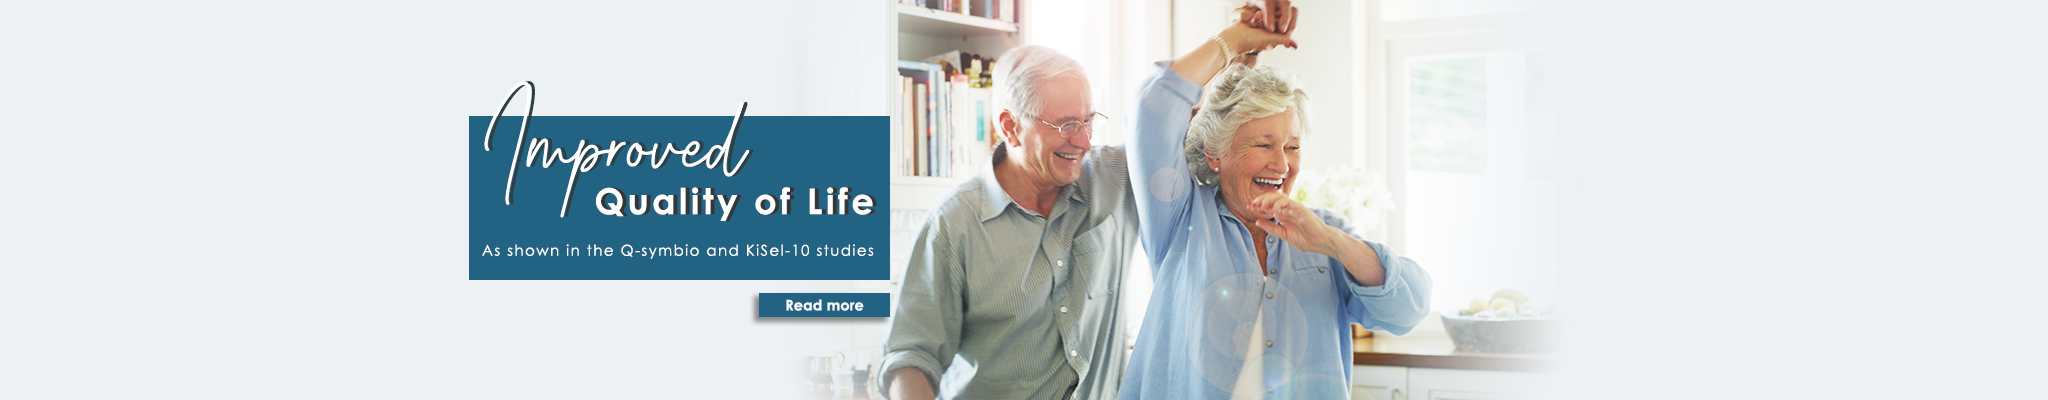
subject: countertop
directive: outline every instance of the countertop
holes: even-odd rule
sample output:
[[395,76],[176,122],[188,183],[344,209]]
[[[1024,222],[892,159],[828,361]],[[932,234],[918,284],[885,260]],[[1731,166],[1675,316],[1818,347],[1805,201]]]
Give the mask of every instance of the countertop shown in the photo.
[[1441,334],[1414,334],[1404,337],[1396,337],[1384,332],[1378,332],[1372,337],[1355,339],[1353,361],[1354,365],[1372,365],[1460,369],[1542,372],[1554,371],[1559,361],[1560,355],[1556,353],[1479,353],[1454,351],[1455,347],[1449,337]]

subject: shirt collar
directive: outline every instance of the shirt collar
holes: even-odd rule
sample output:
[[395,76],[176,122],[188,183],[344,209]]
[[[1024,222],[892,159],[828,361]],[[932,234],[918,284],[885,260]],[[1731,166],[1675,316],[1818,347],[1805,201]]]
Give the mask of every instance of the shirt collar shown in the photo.
[[[995,218],[1015,204],[1013,200],[1002,187],[993,172],[994,162],[982,165],[975,179],[980,180],[985,189],[985,197],[988,207],[984,207],[980,217],[982,222],[986,222]],[[1078,202],[1085,206],[1089,201],[1089,195],[1085,189],[1089,184],[1092,164],[1084,160],[1080,179],[1074,183],[1062,187],[1059,197]],[[1059,204],[1055,204],[1053,210],[1056,215],[1060,209]]]
[[999,215],[1013,203],[1012,199],[1001,186],[993,173],[993,163],[982,165],[975,179],[980,180],[984,189],[985,200],[987,201],[986,207],[982,207],[981,222],[987,222]]
[[1218,190],[1213,192],[1215,197],[1214,206],[1217,212],[1223,219],[1235,222],[1241,225],[1250,226],[1252,223],[1239,218],[1226,206],[1221,198],[1221,192]]
[[1213,197],[1213,205],[1219,215],[1224,219],[1232,221],[1236,221],[1242,224],[1243,222],[1238,219],[1231,210],[1227,208],[1221,198],[1221,194],[1220,190],[1210,192]]

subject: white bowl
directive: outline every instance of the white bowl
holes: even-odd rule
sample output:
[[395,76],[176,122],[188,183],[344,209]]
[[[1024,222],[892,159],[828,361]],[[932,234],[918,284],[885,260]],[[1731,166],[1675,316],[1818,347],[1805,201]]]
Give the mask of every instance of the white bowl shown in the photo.
[[1439,314],[1447,333],[1454,343],[1456,352],[1508,353],[1545,352],[1558,350],[1557,332],[1562,321],[1555,317],[1522,317],[1480,318],[1460,316],[1453,312]]

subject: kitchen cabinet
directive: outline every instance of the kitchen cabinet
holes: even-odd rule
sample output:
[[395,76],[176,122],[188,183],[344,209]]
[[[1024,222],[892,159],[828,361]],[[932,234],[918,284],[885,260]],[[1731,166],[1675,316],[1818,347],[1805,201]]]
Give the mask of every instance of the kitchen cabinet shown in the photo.
[[1416,399],[1437,400],[1498,400],[1542,398],[1547,388],[1545,384],[1553,380],[1545,373],[1427,368],[1409,368],[1408,390]]
[[1556,369],[1559,355],[1554,353],[1472,353],[1455,351],[1453,341],[1434,330],[1403,337],[1385,335],[1355,340],[1351,400],[1512,400],[1549,398],[1552,372]]
[[1358,365],[1353,367],[1351,400],[1395,400],[1399,394],[1406,394],[1408,367],[1403,367],[1368,365]]
[[1370,365],[1354,365],[1353,372],[1351,400],[1515,400],[1548,398],[1550,377],[1548,373],[1534,372],[1407,367]]

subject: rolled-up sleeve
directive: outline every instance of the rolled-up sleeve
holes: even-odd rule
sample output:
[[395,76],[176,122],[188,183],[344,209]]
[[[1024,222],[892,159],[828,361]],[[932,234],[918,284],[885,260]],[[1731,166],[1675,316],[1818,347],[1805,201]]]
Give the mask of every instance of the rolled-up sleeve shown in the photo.
[[1164,61],[1156,63],[1155,73],[1141,84],[1130,122],[1129,153],[1131,179],[1141,226],[1142,243],[1156,270],[1177,230],[1173,229],[1187,225],[1186,218],[1196,184],[1188,173],[1182,145],[1188,129],[1192,109],[1200,101],[1202,86],[1180,76]]
[[1356,232],[1346,219],[1327,212],[1319,212],[1325,223],[1346,233],[1371,247],[1377,255],[1385,273],[1384,284],[1377,286],[1362,286],[1340,262],[1332,260],[1343,273],[1337,284],[1341,286],[1339,293],[1348,293],[1341,310],[1346,317],[1371,329],[1385,330],[1400,336],[1409,332],[1429,315],[1429,300],[1433,283],[1429,274],[1410,258],[1395,254],[1385,245],[1366,240]]
[[959,280],[963,262],[951,246],[941,222],[937,219],[927,222],[918,235],[897,300],[898,307],[885,346],[878,379],[882,393],[889,393],[893,372],[903,368],[914,368],[923,372],[933,389],[938,391],[940,376],[947,368],[959,348],[963,309]]

